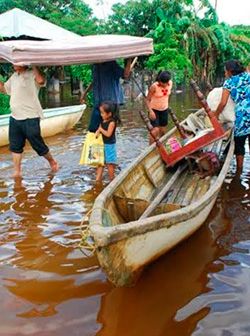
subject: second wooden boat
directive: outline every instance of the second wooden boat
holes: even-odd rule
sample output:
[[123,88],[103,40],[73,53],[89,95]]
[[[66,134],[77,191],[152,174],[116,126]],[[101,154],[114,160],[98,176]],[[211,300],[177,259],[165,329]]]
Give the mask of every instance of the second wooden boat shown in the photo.
[[[213,207],[225,177],[228,171],[234,150],[233,136],[230,127],[224,137],[209,145],[203,149],[203,155],[207,151],[217,155],[220,161],[220,167],[212,174],[205,177],[193,165],[190,170],[189,164],[197,163],[199,159],[191,156],[188,161],[180,162],[172,168],[166,168],[155,145],[151,146],[144,152],[107,187],[96,199],[90,219],[90,231],[93,238],[99,263],[112,283],[116,286],[128,286],[134,284],[144,267],[194,233],[205,221]],[[201,111],[187,119],[182,125],[187,126],[205,127],[200,133],[204,134],[211,124],[209,118]],[[175,127],[160,140],[166,145],[170,137],[179,137]],[[195,120],[195,124],[190,121]]]
[[[55,135],[64,131],[72,128],[81,118],[83,113],[86,108],[85,104],[81,105],[78,105],[63,107],[47,109],[43,109],[44,115],[44,119],[41,120],[41,130],[43,137],[47,137]],[[9,115],[0,116],[0,146],[8,145],[9,141],[8,137],[9,123]]]

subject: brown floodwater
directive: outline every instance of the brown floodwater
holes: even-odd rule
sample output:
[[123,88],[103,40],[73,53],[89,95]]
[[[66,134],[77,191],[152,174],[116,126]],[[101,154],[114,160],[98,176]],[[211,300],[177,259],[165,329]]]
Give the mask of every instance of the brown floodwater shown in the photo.
[[[202,228],[191,237],[149,266],[144,272],[136,286],[132,288],[113,288],[98,265],[97,258],[87,253],[83,254],[78,245],[81,239],[80,222],[89,211],[101,188],[94,185],[95,169],[78,165],[88,117],[87,112],[75,129],[46,140],[61,167],[58,173],[51,174],[44,160],[38,157],[28,147],[23,162],[23,180],[14,182],[11,177],[12,169],[11,158],[7,148],[0,148],[0,300],[0,335],[9,336],[49,336],[53,335],[110,336],[183,336],[194,335],[211,336],[250,335],[250,160],[248,146],[243,175],[235,176],[235,162],[233,162],[215,206]],[[147,145],[147,133],[134,106],[122,110],[123,126],[118,129],[118,140],[119,170],[124,169]],[[190,112],[184,109],[195,107],[195,103],[185,96],[179,95],[172,98],[172,104],[180,116]]]

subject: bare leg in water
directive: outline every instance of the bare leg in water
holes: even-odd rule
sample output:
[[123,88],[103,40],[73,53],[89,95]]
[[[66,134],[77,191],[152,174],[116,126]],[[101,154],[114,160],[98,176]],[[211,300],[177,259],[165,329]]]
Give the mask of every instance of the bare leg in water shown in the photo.
[[[12,152],[12,156],[13,160],[14,170],[13,177],[16,178],[22,177],[21,165],[22,157],[22,153],[16,153]],[[52,172],[57,172],[59,168],[59,166],[50,153],[48,153],[43,157],[49,162]]]
[[237,171],[238,174],[241,174],[243,169],[244,156],[242,155],[236,155]]
[[[113,164],[107,164],[108,173],[110,181],[112,181],[114,179],[115,175],[115,165]],[[97,167],[96,182],[100,182],[102,181],[102,177],[104,168],[103,166],[99,166]]]
[[16,153],[12,152],[13,163],[14,167],[14,171],[13,176],[14,178],[18,178],[22,176],[21,169],[22,153]]
[[115,165],[113,164],[107,164],[108,173],[110,181],[112,181],[114,179],[115,175]]
[[49,151],[48,153],[44,155],[44,158],[49,162],[52,172],[57,172],[59,168],[59,166],[57,162],[52,156]]
[[102,180],[103,171],[104,167],[103,166],[99,166],[97,167],[96,176],[96,182],[101,182]]

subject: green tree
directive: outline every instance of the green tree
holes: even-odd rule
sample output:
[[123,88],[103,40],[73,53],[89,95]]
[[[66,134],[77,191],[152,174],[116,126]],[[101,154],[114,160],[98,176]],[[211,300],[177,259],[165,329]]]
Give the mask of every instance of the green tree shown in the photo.
[[250,26],[246,26],[238,25],[240,26],[235,26],[231,27],[230,32],[230,37],[232,41],[234,49],[235,49],[236,58],[240,59],[245,65],[249,65],[250,63]]
[[[0,93],[0,115],[5,114],[6,114],[10,113],[9,104],[9,96],[8,96],[4,94]],[[7,79],[1,75],[0,76],[0,81],[4,82]]]
[[102,28],[105,32],[109,33],[126,34],[137,36],[142,36],[146,35],[149,31],[155,28],[157,20],[154,14],[157,8],[161,4],[162,0],[155,0],[151,1],[147,0],[129,0],[124,4],[118,3],[112,6],[112,10],[113,14],[109,16],[107,22],[103,24]]
[[208,0],[200,0],[197,7],[196,2],[190,0],[174,1],[163,1],[161,5],[156,10],[156,14],[158,18],[158,23],[154,30],[147,35],[153,37],[155,44],[155,54],[151,56],[148,62],[148,67],[159,69],[166,67],[176,73],[176,82],[181,82],[193,71],[194,75],[203,81],[209,84],[213,82],[218,73],[223,69],[223,63],[228,59],[233,58],[237,58],[246,63],[249,63],[250,47],[249,38],[247,35],[247,29],[238,28],[233,28],[225,24],[219,24],[217,15],[214,9]]
[[125,4],[117,3],[112,7],[113,13],[105,24],[100,25],[102,32],[125,34],[152,37],[154,41],[154,53],[145,64],[149,69],[157,71],[163,69],[167,69],[171,70],[177,83],[187,80],[190,75],[194,75],[202,81],[211,84],[223,68],[223,64],[227,59],[236,58],[248,64],[250,60],[250,36],[249,27],[242,26],[232,27],[226,24],[218,22],[218,17],[215,9],[211,4],[209,0],[201,0],[197,1],[191,0],[155,0],[151,1],[147,0],[129,0]]

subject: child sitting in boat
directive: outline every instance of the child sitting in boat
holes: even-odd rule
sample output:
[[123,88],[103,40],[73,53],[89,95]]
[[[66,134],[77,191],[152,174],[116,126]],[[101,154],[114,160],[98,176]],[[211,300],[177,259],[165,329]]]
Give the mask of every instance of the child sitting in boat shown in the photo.
[[[120,122],[119,111],[117,104],[112,102],[107,101],[102,103],[99,108],[102,120],[100,125],[96,132],[96,137],[98,137],[101,133],[103,137],[104,147],[104,156],[105,164],[107,167],[110,181],[114,179],[115,171],[115,165],[117,164],[116,141],[116,133],[115,135],[117,124],[121,123]],[[103,169],[105,168],[102,166],[98,166],[97,169],[96,181],[102,181]]]
[[[153,127],[153,132],[155,136],[159,137],[163,136],[166,132],[166,127],[168,123],[168,117],[169,97],[171,93],[172,85],[171,75],[169,71],[160,71],[156,78],[156,82],[152,84],[147,95],[146,100],[147,106],[149,110],[149,116],[151,123]],[[153,141],[152,137],[150,137],[150,143],[154,142]]]

